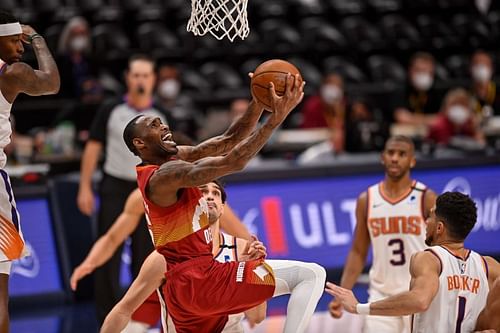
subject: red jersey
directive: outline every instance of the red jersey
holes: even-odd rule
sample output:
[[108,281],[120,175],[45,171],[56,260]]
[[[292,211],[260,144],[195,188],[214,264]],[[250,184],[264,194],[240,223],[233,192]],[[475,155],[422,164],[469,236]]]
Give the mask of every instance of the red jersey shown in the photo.
[[197,188],[183,188],[179,190],[179,194],[178,201],[169,207],[161,207],[155,204],[148,199],[146,193],[146,188],[150,178],[159,167],[158,165],[137,166],[137,177],[138,185],[143,197],[148,224],[156,250],[164,256],[169,266],[202,256],[207,256],[212,258],[212,238],[209,226],[207,201],[203,198],[201,191]]

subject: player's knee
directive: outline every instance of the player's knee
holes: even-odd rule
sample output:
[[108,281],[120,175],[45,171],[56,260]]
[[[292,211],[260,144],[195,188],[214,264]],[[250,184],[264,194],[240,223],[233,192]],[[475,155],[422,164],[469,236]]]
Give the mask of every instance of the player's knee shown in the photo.
[[309,267],[313,272],[314,274],[314,278],[317,283],[320,284],[324,285],[326,281],[326,270],[321,266],[315,263],[311,263],[310,262]]

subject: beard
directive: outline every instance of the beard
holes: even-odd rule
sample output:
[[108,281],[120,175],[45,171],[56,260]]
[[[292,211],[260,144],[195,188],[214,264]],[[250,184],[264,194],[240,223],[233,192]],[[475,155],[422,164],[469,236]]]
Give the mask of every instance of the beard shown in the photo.
[[432,236],[428,236],[427,238],[426,236],[425,243],[428,246],[432,246],[433,242],[433,238]]

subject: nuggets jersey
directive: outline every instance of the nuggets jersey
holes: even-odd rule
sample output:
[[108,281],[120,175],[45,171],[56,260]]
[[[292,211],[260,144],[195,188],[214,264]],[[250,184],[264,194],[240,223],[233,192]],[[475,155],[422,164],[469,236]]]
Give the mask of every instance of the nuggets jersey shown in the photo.
[[427,311],[413,315],[413,328],[412,332],[421,333],[429,333],[452,332],[460,333],[473,332],[475,327],[478,316],[486,304],[489,289],[487,272],[488,270],[486,261],[477,253],[469,250],[467,257],[463,260],[445,248],[440,246],[434,246],[427,250],[438,257],[441,263],[441,272],[439,278],[439,288],[437,293],[430,305]]
[[148,199],[145,190],[150,178],[159,167],[155,165],[137,166],[138,185],[143,197],[145,208],[146,217],[155,248],[158,252],[164,256],[169,267],[187,260],[204,256],[212,258],[212,237],[208,219],[208,208],[207,203],[199,189],[195,187],[191,188],[184,188],[180,190],[180,194],[177,202],[169,207],[161,207],[156,205]]
[[409,262],[412,254],[425,248],[425,219],[423,213],[423,200],[426,186],[413,180],[412,187],[401,197],[393,201],[385,195],[383,182],[372,186],[368,190],[367,224],[372,245],[373,261],[369,274],[370,280],[370,289],[384,297],[408,290],[410,281]]

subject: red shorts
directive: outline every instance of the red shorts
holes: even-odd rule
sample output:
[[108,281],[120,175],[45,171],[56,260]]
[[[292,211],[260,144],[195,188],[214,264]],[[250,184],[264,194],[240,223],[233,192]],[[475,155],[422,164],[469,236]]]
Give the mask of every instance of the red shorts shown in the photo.
[[168,268],[166,275],[166,282],[163,289],[168,311],[174,323],[177,333],[195,332],[200,333],[216,333],[222,331],[227,321],[229,314],[241,313],[260,304],[273,296],[275,285],[273,270],[261,260],[242,262],[231,262],[221,263],[208,256],[190,260]]
[[161,305],[159,300],[157,291],[154,291],[143,304],[142,303],[138,309],[132,314],[132,320],[141,322],[149,325],[154,327],[159,321],[161,317]]

